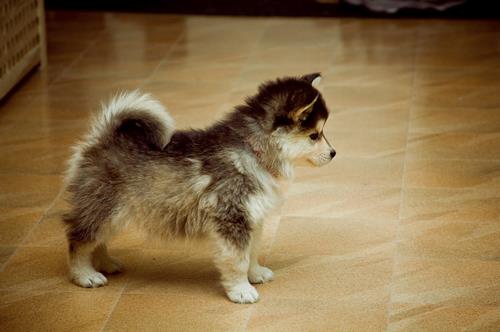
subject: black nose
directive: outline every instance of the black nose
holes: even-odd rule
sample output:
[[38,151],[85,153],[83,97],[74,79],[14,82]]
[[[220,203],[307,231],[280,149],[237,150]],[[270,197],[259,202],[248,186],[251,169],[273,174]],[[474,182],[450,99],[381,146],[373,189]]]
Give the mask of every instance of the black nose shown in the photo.
[[331,150],[330,155],[333,160],[334,156],[335,158],[336,152],[335,150]]

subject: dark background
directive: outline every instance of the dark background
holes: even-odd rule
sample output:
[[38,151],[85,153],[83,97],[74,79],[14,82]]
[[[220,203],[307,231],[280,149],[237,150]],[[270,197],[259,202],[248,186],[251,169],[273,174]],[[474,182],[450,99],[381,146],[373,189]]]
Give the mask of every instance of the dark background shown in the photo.
[[148,12],[190,14],[211,15],[269,16],[296,16],[371,17],[412,17],[475,18],[487,18],[496,19],[500,18],[500,0],[470,0],[464,4],[442,12],[430,10],[419,11],[415,10],[403,10],[393,15],[373,13],[362,7],[348,5],[344,3],[328,4],[317,3],[313,0],[245,0],[241,1],[235,0],[150,0],[144,1],[132,0],[46,0],[46,7],[50,10],[96,10],[103,11]]

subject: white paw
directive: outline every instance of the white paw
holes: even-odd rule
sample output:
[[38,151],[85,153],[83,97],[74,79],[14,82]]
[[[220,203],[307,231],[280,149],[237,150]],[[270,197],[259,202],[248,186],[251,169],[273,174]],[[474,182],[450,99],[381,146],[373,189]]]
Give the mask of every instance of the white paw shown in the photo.
[[258,265],[254,267],[253,267],[249,270],[248,277],[250,282],[255,284],[258,283],[264,283],[273,280],[274,276],[274,273],[269,268]]
[[108,274],[112,274],[122,272],[123,268],[123,266],[121,262],[116,259],[109,257],[104,258],[106,259],[102,259],[96,264],[97,266],[97,270]]
[[242,283],[232,287],[231,289],[227,291],[227,295],[232,302],[239,303],[254,303],[258,301],[259,295],[257,291],[253,286],[246,282],[247,283]]
[[107,278],[102,274],[96,271],[88,271],[90,272],[86,272],[82,273],[83,272],[73,274],[73,275],[72,279],[74,283],[82,287],[89,288],[96,288],[107,284],[108,282]]

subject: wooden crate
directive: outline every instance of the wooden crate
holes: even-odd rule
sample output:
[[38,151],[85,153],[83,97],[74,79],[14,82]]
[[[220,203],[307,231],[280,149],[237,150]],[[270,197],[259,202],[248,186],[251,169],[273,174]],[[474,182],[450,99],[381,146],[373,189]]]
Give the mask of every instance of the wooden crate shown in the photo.
[[45,66],[47,62],[46,51],[46,45],[45,22],[43,0],[0,0],[0,99],[4,97],[31,69],[38,65]]

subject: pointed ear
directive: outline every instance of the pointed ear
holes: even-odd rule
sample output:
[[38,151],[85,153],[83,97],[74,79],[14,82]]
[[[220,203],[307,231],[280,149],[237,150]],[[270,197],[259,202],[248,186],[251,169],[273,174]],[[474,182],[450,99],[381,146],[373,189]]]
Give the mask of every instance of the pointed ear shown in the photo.
[[304,121],[313,109],[313,107],[319,96],[319,94],[318,94],[311,103],[299,108],[291,113],[291,117],[293,121],[297,123],[297,122]]
[[301,77],[302,80],[304,80],[310,84],[314,87],[317,87],[321,80],[321,74],[319,73],[310,73],[312,74],[308,74]]

